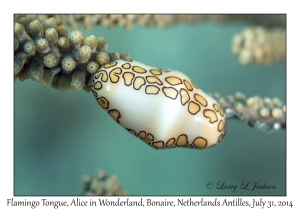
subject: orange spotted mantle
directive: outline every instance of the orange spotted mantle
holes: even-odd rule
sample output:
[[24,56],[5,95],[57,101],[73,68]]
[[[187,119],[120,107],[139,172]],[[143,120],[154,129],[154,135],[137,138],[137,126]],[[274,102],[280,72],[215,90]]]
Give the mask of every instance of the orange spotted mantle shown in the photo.
[[215,145],[222,140],[226,132],[226,123],[224,111],[215,100],[200,89],[185,75],[182,72],[160,69],[146,65],[136,61],[128,60],[117,60],[106,64],[97,71],[92,81],[91,89],[99,104],[114,120],[125,128],[131,133],[152,147],[158,149],[179,147],[194,148],[207,148]]

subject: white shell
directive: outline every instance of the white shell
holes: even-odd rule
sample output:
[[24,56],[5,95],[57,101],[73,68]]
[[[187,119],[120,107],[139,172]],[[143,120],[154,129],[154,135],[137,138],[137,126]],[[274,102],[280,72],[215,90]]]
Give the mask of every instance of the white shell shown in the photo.
[[222,140],[226,131],[226,123],[224,111],[215,100],[200,89],[184,74],[180,72],[160,69],[146,65],[136,61],[128,60],[117,60],[106,64],[97,71],[92,82],[91,89],[99,104],[103,108],[110,114],[112,118],[133,134],[151,146],[158,149],[165,148],[179,147],[198,148],[206,148],[215,145]]

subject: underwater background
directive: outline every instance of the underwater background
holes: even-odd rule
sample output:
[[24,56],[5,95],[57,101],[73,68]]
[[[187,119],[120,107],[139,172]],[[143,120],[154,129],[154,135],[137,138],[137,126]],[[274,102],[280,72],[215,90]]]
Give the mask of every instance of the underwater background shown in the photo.
[[[231,118],[227,123],[228,133],[221,143],[214,147],[202,150],[179,148],[163,150],[156,150],[148,146],[120,126],[99,106],[91,92],[69,90],[65,95],[49,86],[43,87],[38,83],[31,80],[14,82],[14,195],[80,195],[82,185],[80,180],[84,174],[93,175],[100,168],[111,174],[116,174],[123,188],[131,195],[286,195],[286,131],[267,134]],[[239,33],[248,25],[240,22],[222,23],[205,22],[200,24],[190,25],[181,23],[167,28],[149,28],[136,25],[129,31],[121,27],[109,28],[94,26],[92,30],[80,29],[85,36],[92,35],[105,38],[109,45],[108,52],[128,52],[133,59],[152,66],[182,71],[187,75],[205,92],[217,92],[224,96],[233,94],[238,91],[244,93],[247,97],[257,95],[270,98],[277,97],[286,103],[286,70],[285,63],[277,62],[269,66],[253,64],[242,66],[231,52],[232,38],[234,34]],[[255,181],[260,185],[276,186],[276,189],[257,189],[251,190],[239,189],[244,180],[252,186]],[[237,185],[237,189],[217,189],[224,182],[226,186]],[[207,182],[215,184],[212,189],[208,189]]]

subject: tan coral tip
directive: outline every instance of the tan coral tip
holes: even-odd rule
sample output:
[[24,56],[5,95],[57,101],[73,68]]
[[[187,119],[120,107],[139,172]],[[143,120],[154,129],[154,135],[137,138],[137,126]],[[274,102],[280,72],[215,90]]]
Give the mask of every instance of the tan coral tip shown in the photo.
[[110,53],[109,56],[110,56],[110,60],[119,60],[120,58],[120,57],[119,53]]
[[286,113],[286,106],[285,104],[282,108],[283,112]]
[[51,17],[47,19],[44,21],[44,30],[49,29],[47,28],[52,28],[56,29],[57,27],[56,19],[53,17]]
[[66,29],[67,28],[61,25],[59,26],[58,26],[56,30],[58,34],[59,37],[68,37],[68,30]]
[[22,70],[23,71],[21,71],[16,75],[20,81],[23,81],[29,78],[30,76],[30,68],[29,64],[27,64],[29,65],[25,64]]
[[234,98],[239,101],[244,101],[246,97],[245,96],[243,93],[239,92],[237,92],[236,94],[235,92]]
[[36,39],[36,44],[38,52],[42,53],[43,54],[49,52],[50,48],[49,49],[49,45],[46,39],[41,38],[37,40]]
[[267,108],[264,107],[260,109],[259,112],[260,116],[263,117],[269,117],[270,113],[270,110]]
[[42,79],[41,78],[40,82],[42,86],[46,86],[52,82],[53,75],[52,74],[50,70],[45,70],[44,68],[44,73]]
[[85,15],[84,22],[85,23],[83,23],[85,28],[88,30],[92,29],[93,25],[92,15]]
[[78,71],[74,73],[72,77],[71,87],[75,90],[78,91],[84,86],[85,78],[85,74],[82,72]]
[[92,179],[93,178],[88,175],[83,175],[82,180],[82,184],[85,185],[85,186],[90,184],[92,180]]
[[99,53],[96,57],[96,62],[101,65],[105,64],[110,61],[110,57],[107,53],[103,52]]
[[252,55],[251,52],[247,49],[243,49],[240,54],[239,59],[239,60],[242,65],[246,65],[249,64],[252,59]]
[[32,80],[37,81],[39,82],[42,78],[44,73],[44,69],[43,69],[44,67],[43,62],[39,61],[36,60],[31,63],[30,70],[30,78],[31,76]]
[[30,22],[28,27],[31,34],[35,37],[39,37],[43,36],[43,27],[39,20],[33,20],[35,21]]
[[24,52],[28,54],[32,54],[35,53],[36,49],[36,46],[34,42],[30,40],[28,41],[26,41],[23,46],[23,48]]
[[23,36],[23,35],[25,31],[25,30],[24,26],[18,23],[15,23],[14,28],[14,35],[17,39],[22,36]]
[[87,69],[90,74],[94,74],[100,67],[101,66],[97,63],[95,62],[91,62],[87,65]]
[[107,43],[105,39],[101,37],[102,38],[98,38],[97,41],[97,50],[101,51],[105,50],[103,51],[107,51],[104,49],[107,47]]
[[46,29],[45,33],[46,37],[45,37],[48,42],[50,45],[55,43],[55,41],[56,43],[58,39],[58,35],[55,29],[53,28],[50,28]]
[[272,103],[275,107],[279,107],[282,106],[282,103],[280,99],[276,97],[272,99]]
[[75,45],[81,44],[84,38],[83,33],[77,30],[76,31],[72,31],[70,35],[70,41]]
[[108,177],[107,173],[103,170],[98,170],[96,174],[96,178],[99,180],[103,180]]
[[63,58],[61,62],[62,67],[65,71],[69,72],[73,70],[76,66],[76,63],[74,59],[70,56],[67,56]]
[[84,45],[77,51],[76,55],[76,59],[77,59],[79,63],[87,62],[90,59],[92,51],[90,47],[86,45]]
[[123,53],[120,53],[120,57],[122,60],[126,60],[130,58],[130,57],[129,53],[125,52],[121,52]]
[[44,57],[44,61],[45,67],[46,65],[49,69],[50,68],[54,67],[58,64],[59,60],[58,56],[54,53],[50,53],[48,54]]
[[18,74],[22,69],[24,65],[26,57],[24,53],[18,53],[18,54],[14,56],[14,74]]
[[71,79],[70,75],[66,74],[63,74],[59,79],[58,84],[58,88],[61,92],[65,93],[70,89]]
[[21,16],[18,20],[18,22],[24,26],[25,27],[27,27],[30,21],[30,19],[24,16],[22,18]]
[[282,117],[283,113],[282,109],[278,108],[274,108],[272,111],[272,116],[277,119],[281,117]]
[[106,193],[111,193],[112,195],[121,187],[118,179],[116,175],[111,175],[108,179],[106,183],[105,182],[105,187]]
[[69,46],[69,40],[65,37],[60,37],[58,40],[58,46],[63,49],[67,49]]
[[268,107],[272,107],[271,106],[272,103],[270,98],[265,97],[263,100],[263,104]]
[[92,36],[85,37],[84,42],[84,44],[88,46],[93,50],[95,50],[97,46],[97,41],[94,35],[90,35]]

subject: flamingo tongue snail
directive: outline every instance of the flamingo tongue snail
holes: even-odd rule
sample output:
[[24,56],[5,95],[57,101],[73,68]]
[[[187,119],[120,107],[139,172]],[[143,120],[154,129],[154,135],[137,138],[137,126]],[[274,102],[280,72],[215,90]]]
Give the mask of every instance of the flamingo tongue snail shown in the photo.
[[224,110],[221,107],[215,100],[200,89],[184,74],[180,72],[161,69],[149,66],[139,62],[130,60],[116,60],[103,65],[95,74],[91,84],[91,89],[99,105],[118,123],[134,135],[149,145],[156,149],[172,148],[176,147],[197,148],[207,148],[215,145],[221,141],[226,132],[226,122]]

